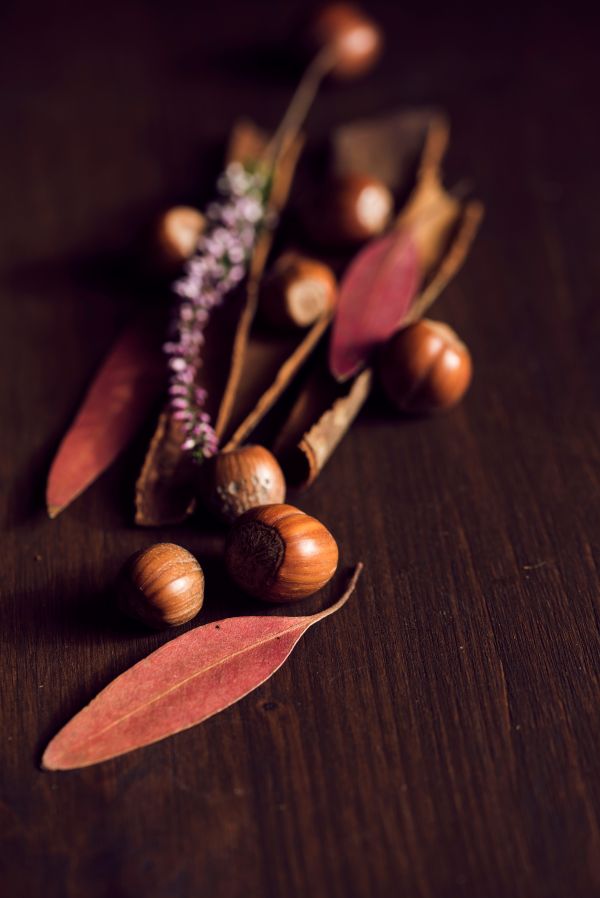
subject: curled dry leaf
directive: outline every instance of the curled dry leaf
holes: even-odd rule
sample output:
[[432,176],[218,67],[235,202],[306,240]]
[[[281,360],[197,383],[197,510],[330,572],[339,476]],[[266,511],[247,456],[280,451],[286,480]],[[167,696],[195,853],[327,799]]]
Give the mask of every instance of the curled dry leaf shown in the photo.
[[341,608],[352,594],[363,566],[358,563],[347,589],[335,604],[314,615],[297,617],[267,616],[231,618],[199,627],[169,642],[118,677],[64,727],[49,744],[42,759],[42,766],[48,770],[64,770],[89,766],[147,745],[191,727],[228,707],[262,684],[279,669],[308,628]]

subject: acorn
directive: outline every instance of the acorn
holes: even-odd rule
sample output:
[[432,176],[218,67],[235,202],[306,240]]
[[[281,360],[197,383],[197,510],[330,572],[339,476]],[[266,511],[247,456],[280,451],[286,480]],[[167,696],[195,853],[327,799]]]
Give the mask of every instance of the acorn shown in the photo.
[[358,244],[381,234],[389,225],[394,209],[394,199],[388,187],[379,179],[366,175],[352,173],[333,178],[321,194],[305,207],[304,222],[308,235],[326,247],[339,247]]
[[382,32],[374,22],[356,5],[341,2],[328,4],[318,9],[310,21],[306,38],[308,49],[314,53],[330,47],[334,58],[331,74],[338,79],[351,79],[367,72],[377,60],[381,53],[383,42]]
[[206,224],[204,216],[196,208],[185,206],[175,206],[160,215],[156,222],[154,236],[154,245],[158,263],[164,269],[173,271],[180,267],[192,256],[195,251]]
[[136,553],[127,561],[120,575],[119,604],[123,612],[154,629],[180,626],[195,617],[202,607],[204,598],[204,576],[201,566],[192,554],[183,547],[169,543],[158,543]]
[[280,256],[262,284],[259,305],[260,317],[271,327],[282,330],[309,326],[334,306],[337,288],[335,275],[329,266],[295,252],[289,251]]
[[472,375],[472,362],[469,350],[452,328],[441,322],[423,319],[398,331],[383,347],[378,358],[378,374],[384,392],[389,400],[399,411],[411,414],[428,414],[446,410],[457,404],[468,389]]
[[201,495],[206,505],[223,521],[230,523],[246,511],[256,506],[274,503],[281,503],[285,501],[286,487],[284,475],[277,461],[270,451],[259,445],[246,445],[235,449],[219,453],[204,462],[201,483]]
[[338,563],[338,547],[331,533],[316,519],[289,505],[275,504],[251,509],[235,521],[227,540],[225,558],[227,569],[233,581],[244,591],[255,597],[268,602],[291,602],[307,597],[324,586],[334,574]]

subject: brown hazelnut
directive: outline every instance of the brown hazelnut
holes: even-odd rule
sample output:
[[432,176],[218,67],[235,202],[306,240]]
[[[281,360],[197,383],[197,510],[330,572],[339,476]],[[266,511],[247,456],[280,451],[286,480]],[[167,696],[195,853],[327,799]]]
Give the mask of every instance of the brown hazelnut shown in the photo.
[[241,589],[255,597],[270,602],[291,602],[308,596],[324,586],[334,574],[338,564],[338,547],[332,535],[318,520],[289,505],[279,504],[254,508],[247,512],[234,523],[226,544],[225,560],[230,576]]
[[121,609],[129,616],[137,619],[153,629],[178,626],[192,619],[201,609],[204,597],[204,576],[201,566],[190,552],[177,544],[159,543],[132,555],[121,572],[119,601]]
[[334,305],[337,287],[335,275],[327,265],[293,252],[288,252],[280,256],[264,281],[261,289],[259,310],[262,319],[271,326],[280,329],[309,326]]
[[310,236],[327,247],[335,247],[364,242],[382,233],[389,224],[393,211],[394,201],[391,192],[383,182],[370,176],[358,174],[347,174],[332,179],[322,195],[306,209],[305,224]]
[[380,353],[378,361],[378,373],[384,392],[399,411],[410,413],[423,414],[446,410],[459,402],[470,384],[472,373],[472,364],[469,350],[449,326],[440,322],[424,319],[397,332],[386,344]]
[[314,52],[330,46],[335,54],[332,75],[340,79],[351,79],[368,71],[380,56],[383,42],[382,33],[378,27],[363,11],[352,3],[329,3],[317,10],[313,17],[308,30],[308,41],[310,49]]
[[193,254],[197,247],[199,239],[205,229],[205,217],[195,208],[184,206],[176,206],[163,213],[156,222],[154,243],[159,263],[163,268],[170,270],[178,269]]
[[270,451],[259,445],[246,445],[239,448],[219,453],[205,462],[201,484],[202,497],[210,509],[223,521],[232,522],[247,510],[256,506],[274,503],[280,503],[285,500],[286,486],[284,475],[277,461]]

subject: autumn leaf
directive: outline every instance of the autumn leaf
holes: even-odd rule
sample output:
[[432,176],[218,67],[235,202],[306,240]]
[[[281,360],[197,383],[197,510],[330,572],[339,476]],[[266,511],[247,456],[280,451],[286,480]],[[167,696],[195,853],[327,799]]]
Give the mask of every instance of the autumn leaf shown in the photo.
[[129,443],[157,401],[166,382],[164,359],[161,351],[158,329],[137,320],[126,328],[117,340],[98,371],[72,424],[62,441],[52,464],[47,483],[46,500],[49,517],[54,518],[108,468]]
[[48,770],[64,770],[89,766],[150,744],[193,726],[230,706],[263,683],[279,669],[308,628],[341,608],[352,594],[363,566],[358,564],[347,589],[335,604],[316,614],[308,616],[262,616],[230,618],[198,627],[169,642],[119,676],[65,726],[49,744],[42,759],[42,766]]
[[338,381],[345,381],[358,372],[368,361],[374,349],[389,338],[403,321],[420,286],[423,275],[416,244],[409,229],[399,229],[372,241],[356,256],[341,282],[336,313],[333,324],[329,356],[329,370]]

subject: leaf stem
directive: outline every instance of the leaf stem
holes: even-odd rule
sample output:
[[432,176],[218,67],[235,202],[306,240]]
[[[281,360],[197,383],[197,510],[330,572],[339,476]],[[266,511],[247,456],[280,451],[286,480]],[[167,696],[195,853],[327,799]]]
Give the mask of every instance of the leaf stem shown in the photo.
[[332,605],[320,612],[312,616],[311,623],[314,623],[336,612],[348,601],[354,590],[364,567],[363,563],[359,561],[355,567],[347,588],[337,601]]

